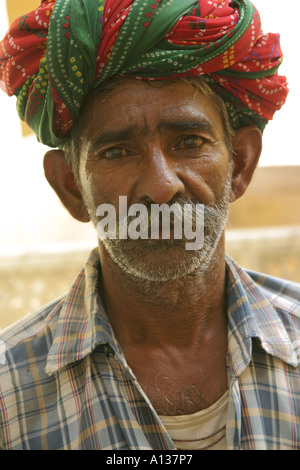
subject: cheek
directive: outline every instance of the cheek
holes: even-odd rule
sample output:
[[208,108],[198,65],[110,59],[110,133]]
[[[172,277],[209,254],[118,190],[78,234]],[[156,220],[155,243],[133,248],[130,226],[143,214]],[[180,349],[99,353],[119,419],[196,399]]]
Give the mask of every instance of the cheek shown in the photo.
[[180,169],[181,178],[184,183],[187,190],[190,194],[188,195],[193,199],[201,201],[205,204],[209,204],[217,202],[223,194],[226,183],[229,168],[228,165],[228,158],[221,158],[219,159],[206,159],[191,162]]
[[128,200],[128,204],[135,202],[135,192],[136,184],[140,177],[140,173],[137,166],[138,166],[136,162],[132,162],[131,164],[123,165],[109,170],[101,168],[97,168],[97,165],[90,163],[87,164],[86,168],[86,172],[89,176],[85,178],[88,183],[88,187],[96,204],[107,203],[113,204],[116,208],[119,203],[119,196],[126,196]]
[[126,195],[122,187],[123,185],[112,175],[102,175],[97,172],[91,172],[86,180],[87,184],[87,189],[96,207],[101,204],[107,203],[111,204],[115,206],[118,204],[118,199],[120,195]]

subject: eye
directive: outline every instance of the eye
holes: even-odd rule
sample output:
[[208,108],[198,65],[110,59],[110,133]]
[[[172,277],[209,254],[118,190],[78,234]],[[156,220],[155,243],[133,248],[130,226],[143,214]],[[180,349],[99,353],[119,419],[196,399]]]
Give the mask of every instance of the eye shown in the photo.
[[119,159],[126,156],[131,155],[131,152],[130,152],[124,148],[117,146],[104,150],[106,151],[101,152],[99,156],[100,159],[105,159],[112,160]]
[[205,142],[205,141],[202,137],[194,135],[188,135],[181,139],[176,145],[172,147],[172,150],[191,150],[200,148]]

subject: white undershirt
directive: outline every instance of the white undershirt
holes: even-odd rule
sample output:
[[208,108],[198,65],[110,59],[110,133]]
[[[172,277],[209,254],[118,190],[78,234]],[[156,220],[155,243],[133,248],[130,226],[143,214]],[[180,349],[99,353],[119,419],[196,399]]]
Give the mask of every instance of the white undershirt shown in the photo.
[[191,415],[169,416],[159,416],[162,422],[177,448],[177,449],[192,450],[226,450],[226,424],[228,405],[228,390],[218,401],[208,408]]

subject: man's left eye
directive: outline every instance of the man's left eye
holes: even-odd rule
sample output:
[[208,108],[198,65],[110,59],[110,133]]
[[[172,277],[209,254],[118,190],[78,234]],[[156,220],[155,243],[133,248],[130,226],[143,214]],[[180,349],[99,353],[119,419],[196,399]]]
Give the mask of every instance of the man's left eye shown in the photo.
[[173,145],[172,150],[183,150],[196,149],[201,147],[204,143],[204,139],[198,136],[187,136],[182,139],[174,146]]

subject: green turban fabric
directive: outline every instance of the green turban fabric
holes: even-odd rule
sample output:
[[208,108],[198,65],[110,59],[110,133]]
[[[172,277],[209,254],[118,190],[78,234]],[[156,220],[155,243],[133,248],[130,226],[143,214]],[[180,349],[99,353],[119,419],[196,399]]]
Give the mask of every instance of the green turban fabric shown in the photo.
[[259,13],[249,0],[58,0],[54,1],[44,0],[36,9],[15,21],[0,44],[0,86],[9,95],[16,95],[19,116],[32,128],[39,141],[51,147],[63,145],[80,113],[81,105],[89,91],[95,88],[101,89],[101,84],[116,74],[148,80],[171,80],[180,77],[201,76],[224,98],[233,129],[255,122],[262,131],[267,123],[285,102],[288,92],[286,78],[278,75],[278,68],[282,61],[279,34],[266,34],[262,32]]

